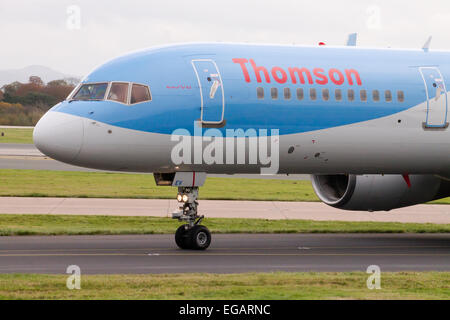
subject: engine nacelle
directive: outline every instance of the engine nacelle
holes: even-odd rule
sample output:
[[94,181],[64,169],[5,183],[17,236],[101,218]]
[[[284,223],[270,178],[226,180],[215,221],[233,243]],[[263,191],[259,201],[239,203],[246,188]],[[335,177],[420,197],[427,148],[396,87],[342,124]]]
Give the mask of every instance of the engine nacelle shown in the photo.
[[409,175],[411,185],[409,188],[402,175],[311,175],[313,188],[320,200],[329,205],[340,209],[349,210],[374,211],[387,210],[423,203],[450,196],[450,182],[433,175]]

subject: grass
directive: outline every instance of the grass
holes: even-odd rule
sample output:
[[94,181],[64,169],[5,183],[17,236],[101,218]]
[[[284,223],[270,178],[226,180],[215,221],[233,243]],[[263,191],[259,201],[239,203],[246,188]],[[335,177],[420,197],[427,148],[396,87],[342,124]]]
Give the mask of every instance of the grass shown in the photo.
[[[77,172],[0,169],[0,196],[55,197],[124,198],[141,198],[150,199],[162,198],[176,199],[177,189],[172,187],[157,187],[152,175],[146,174],[105,173],[101,172]],[[205,184],[200,190],[200,199],[245,200],[261,200],[300,201],[318,201],[309,181],[220,178],[208,178]]]
[[[171,187],[157,187],[151,174],[137,174],[97,172],[78,172],[31,170],[0,169],[0,196],[37,197],[64,197],[87,198],[128,198],[151,199],[175,199],[178,189]],[[302,180],[254,179],[232,178],[209,178],[206,181],[205,185],[200,188],[199,199],[224,200],[287,201],[319,201],[312,188],[310,181]],[[443,198],[429,203],[438,204],[450,204],[450,198]]]
[[[0,219],[0,236],[23,235],[88,235],[111,234],[172,234],[180,224],[178,221],[167,218],[143,217],[99,216],[59,215],[17,215],[1,214]],[[214,233],[450,233],[450,224],[431,224],[384,222],[357,222],[335,221],[286,220],[244,219],[217,218],[209,218],[204,220],[204,224]]]
[[81,290],[67,290],[66,285],[67,275],[5,274],[0,274],[0,299],[186,299],[193,300],[214,299],[227,300],[250,299],[387,299],[450,299],[450,272],[382,272],[381,277],[381,290],[369,290],[366,286],[368,274],[361,272],[329,273],[289,273],[279,272],[272,273],[217,274],[133,275],[82,275],[81,282]]
[[29,144],[33,144],[32,136],[33,130],[32,128],[27,129],[23,128],[0,128],[0,143],[12,143]]

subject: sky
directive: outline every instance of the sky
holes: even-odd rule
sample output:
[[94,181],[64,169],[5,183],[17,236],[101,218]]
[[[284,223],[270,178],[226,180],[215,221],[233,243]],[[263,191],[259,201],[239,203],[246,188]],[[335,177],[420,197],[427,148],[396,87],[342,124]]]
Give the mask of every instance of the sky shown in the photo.
[[186,42],[237,42],[317,45],[321,41],[329,45],[344,45],[349,33],[358,32],[358,46],[369,47],[421,48],[429,35],[433,36],[431,49],[450,49],[450,0],[423,1],[411,0],[333,0],[329,1],[273,0],[228,0],[224,1],[204,0],[57,0],[0,0],[0,70],[20,68],[30,65],[43,65],[64,73],[83,77],[95,67],[110,59],[128,52],[163,44]]

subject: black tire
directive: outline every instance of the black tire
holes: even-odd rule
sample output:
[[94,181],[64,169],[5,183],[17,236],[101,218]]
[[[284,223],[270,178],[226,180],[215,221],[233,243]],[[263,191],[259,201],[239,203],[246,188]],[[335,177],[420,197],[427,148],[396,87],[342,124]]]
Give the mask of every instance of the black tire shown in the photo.
[[188,231],[189,233],[189,237],[190,241],[189,245],[190,249],[197,250],[203,250],[207,249],[210,245],[211,241],[211,234],[209,230],[204,226],[200,225],[196,225]]
[[175,241],[177,245],[180,249],[188,249],[190,248],[189,229],[187,229],[187,224],[180,226],[177,230],[175,234]]

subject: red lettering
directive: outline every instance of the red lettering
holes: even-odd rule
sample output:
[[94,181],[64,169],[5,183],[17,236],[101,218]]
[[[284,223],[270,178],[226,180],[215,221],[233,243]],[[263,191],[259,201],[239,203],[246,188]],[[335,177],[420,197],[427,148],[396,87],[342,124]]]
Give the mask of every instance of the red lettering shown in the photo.
[[239,58],[235,58],[231,60],[235,63],[238,63],[241,67],[244,77],[246,82],[250,82],[251,81],[250,78],[248,71],[245,64],[249,61],[247,59]]
[[[334,84],[338,85],[342,85],[344,82],[345,81],[344,76],[340,70],[334,68],[329,70],[329,77]],[[339,78],[337,79],[335,79],[334,74],[337,74]]]
[[316,79],[316,83],[319,84],[324,85],[328,83],[328,79],[324,73],[324,70],[321,68],[315,68],[314,70],[313,68],[313,73],[316,77],[322,79],[320,80]]
[[353,85],[352,73],[354,75],[355,75],[356,82],[358,85],[362,85],[362,83],[358,72],[354,69],[346,69],[345,71],[349,85]]
[[[300,68],[296,67],[292,68],[288,68],[289,75],[293,84],[299,83],[303,84],[307,83],[311,84],[315,83],[321,85],[326,85],[330,81],[337,85],[342,85],[347,79],[348,85],[354,85],[355,83],[360,86],[363,85],[358,71],[354,69],[345,69],[345,74],[336,68],[332,68],[328,70],[328,78],[327,73],[323,68],[314,68],[311,73],[309,69],[304,67]],[[263,66],[257,66],[253,59],[233,58],[233,63],[239,64],[243,73],[246,82],[251,82],[249,71],[246,65],[249,61],[252,66],[257,82],[260,83],[263,81],[261,74],[262,71],[264,79],[267,83],[271,83],[271,78],[267,68]],[[288,81],[288,76],[286,71],[280,67],[276,66],[271,69],[271,75],[277,83],[283,84]],[[312,74],[314,75],[315,79],[313,80]]]
[[288,68],[293,84],[297,84],[297,80],[295,75],[297,72],[299,79],[300,83],[304,84],[305,83],[305,79],[304,78],[303,73],[305,73],[308,79],[308,83],[311,84],[313,84],[313,80],[310,71],[306,68]]
[[[285,71],[280,67],[273,67],[271,71],[272,75],[276,82],[283,84],[286,83],[287,79],[287,75]],[[281,73],[281,78],[279,77],[278,76],[278,72]]]
[[262,66],[256,66],[256,65],[253,59],[250,59],[250,62],[254,70],[255,75],[257,80],[257,82],[262,82],[260,74],[261,70],[264,73],[265,79],[267,83],[269,83],[271,82],[269,74],[266,68]]

